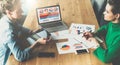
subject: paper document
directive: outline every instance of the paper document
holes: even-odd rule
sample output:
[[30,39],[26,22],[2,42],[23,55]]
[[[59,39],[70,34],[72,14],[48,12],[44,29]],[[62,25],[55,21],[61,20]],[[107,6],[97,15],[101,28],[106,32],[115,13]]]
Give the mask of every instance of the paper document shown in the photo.
[[72,37],[72,36],[69,32],[69,30],[62,30],[64,31],[60,31],[51,33],[51,35],[52,39],[56,40],[57,39],[66,39],[67,37],[67,39]]
[[78,24],[72,23],[69,29],[70,30],[67,30],[59,31],[55,33],[51,33],[53,39],[63,39],[67,38],[68,40],[69,41],[65,42],[56,43],[57,49],[59,54],[76,53],[75,52],[77,49],[78,51],[84,49],[86,49],[88,52],[88,48],[94,47],[95,45],[95,43],[93,42],[91,42],[87,40],[83,37],[83,33],[86,32],[94,32],[95,30],[95,25],[90,25],[82,24]]
[[72,23],[70,27],[70,33],[73,34],[77,35],[81,34],[85,32],[94,32],[95,30],[95,25],[91,25],[83,24],[78,24]]

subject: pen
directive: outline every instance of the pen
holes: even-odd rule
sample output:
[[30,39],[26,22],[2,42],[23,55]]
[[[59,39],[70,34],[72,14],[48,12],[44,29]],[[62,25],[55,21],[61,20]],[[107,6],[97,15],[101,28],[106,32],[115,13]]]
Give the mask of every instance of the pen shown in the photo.
[[103,43],[103,40],[96,36],[94,37],[98,42]]

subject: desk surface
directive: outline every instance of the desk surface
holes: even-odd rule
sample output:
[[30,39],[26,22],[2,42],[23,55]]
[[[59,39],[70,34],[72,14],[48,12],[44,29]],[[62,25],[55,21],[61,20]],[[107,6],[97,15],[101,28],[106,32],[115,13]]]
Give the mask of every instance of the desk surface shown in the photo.
[[[69,27],[72,22],[76,23],[91,24],[96,25],[96,28],[98,28],[98,24],[96,19],[91,5],[90,0],[38,0],[39,4],[40,5],[36,5],[36,7],[42,7],[44,5],[46,6],[58,4],[59,2],[62,12],[61,10],[62,16],[62,18]],[[55,57],[53,58],[44,58],[36,57],[25,62],[18,62],[14,59],[13,55],[10,56],[8,61],[7,64],[8,65],[107,65],[109,64],[105,64],[100,61],[92,54],[92,49],[89,54],[83,54],[79,55],[73,54],[66,54],[62,55],[58,54],[57,49],[55,43],[50,43],[45,51],[51,52],[55,52]],[[34,7],[33,10],[30,11],[28,15],[24,24],[24,26],[25,26],[31,29],[34,29],[38,27],[37,19],[35,9],[34,11]],[[69,9],[69,10],[67,9],[68,7]],[[67,12],[67,16],[66,14]],[[65,1],[67,2],[64,2]]]

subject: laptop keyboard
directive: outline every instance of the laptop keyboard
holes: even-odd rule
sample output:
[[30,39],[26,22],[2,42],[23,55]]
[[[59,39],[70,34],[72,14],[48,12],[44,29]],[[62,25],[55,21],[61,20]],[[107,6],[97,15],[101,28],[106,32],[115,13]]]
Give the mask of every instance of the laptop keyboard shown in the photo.
[[63,25],[62,22],[54,22],[56,23],[51,23],[43,24],[42,27],[45,28],[54,27]]

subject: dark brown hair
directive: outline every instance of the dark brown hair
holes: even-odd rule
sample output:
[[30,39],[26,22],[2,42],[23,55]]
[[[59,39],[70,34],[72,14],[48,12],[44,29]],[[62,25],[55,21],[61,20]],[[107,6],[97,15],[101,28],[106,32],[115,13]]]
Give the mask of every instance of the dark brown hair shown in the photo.
[[113,14],[115,14],[119,13],[120,15],[120,0],[109,0],[108,3],[108,4],[112,6],[112,10]]

